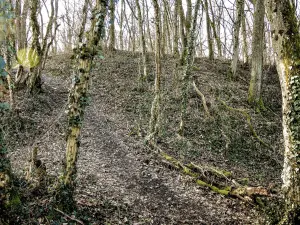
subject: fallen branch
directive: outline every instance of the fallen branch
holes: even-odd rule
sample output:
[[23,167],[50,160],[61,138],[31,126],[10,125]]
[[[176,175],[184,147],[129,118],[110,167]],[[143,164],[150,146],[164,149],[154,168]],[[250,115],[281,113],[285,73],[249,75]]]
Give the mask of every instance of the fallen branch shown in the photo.
[[273,147],[263,141],[258,135],[255,130],[251,122],[251,117],[245,110],[241,109],[237,109],[229,106],[222,100],[218,99],[225,107],[226,108],[231,111],[233,111],[241,113],[246,119],[247,125],[248,123],[249,128],[253,135],[260,143],[266,147],[273,149],[271,148]]
[[[232,177],[232,173],[228,171],[221,170],[213,167],[195,165],[194,163],[184,164],[175,158],[169,155],[162,150],[156,145],[152,146],[158,151],[159,156],[163,158],[162,162],[170,168],[176,169],[184,174],[189,176],[195,179],[195,183],[203,187],[207,187],[214,192],[218,193],[222,195],[235,197],[240,199],[248,203],[253,205],[252,200],[253,199],[259,196],[269,196],[268,190],[263,187],[251,187],[243,186],[236,182]],[[226,185],[229,181],[231,185]]]
[[192,82],[194,89],[199,96],[201,97],[203,106],[207,116],[210,118],[211,118],[211,116],[209,110],[207,106],[205,97],[202,92],[198,89],[195,83],[195,81],[193,81],[193,84]]
[[85,224],[81,221],[68,215],[62,211],[58,209],[55,208],[54,210],[60,213],[67,218],[80,224],[84,225]]

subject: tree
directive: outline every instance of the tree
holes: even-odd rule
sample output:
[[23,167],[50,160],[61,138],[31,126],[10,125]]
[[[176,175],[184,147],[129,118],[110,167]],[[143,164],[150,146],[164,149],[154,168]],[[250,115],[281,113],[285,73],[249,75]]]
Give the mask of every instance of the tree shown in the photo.
[[204,6],[206,14],[206,21],[207,37],[209,53],[209,59],[212,60],[214,59],[214,45],[212,36],[211,31],[211,22],[209,14],[208,3],[208,1],[206,0],[204,0]]
[[182,93],[181,114],[181,118],[179,130],[179,134],[182,135],[184,134],[184,123],[186,118],[186,114],[188,98],[188,90],[190,86],[191,68],[192,68],[193,60],[195,45],[195,34],[197,22],[198,13],[200,6],[201,1],[197,0],[193,19],[192,28],[189,33],[188,36],[188,43],[187,48],[183,50],[186,52],[186,58],[184,61],[185,63],[183,73],[183,77],[182,90],[181,95]]
[[286,209],[285,214],[280,224],[290,225],[300,223],[300,178],[299,174],[300,168],[300,86],[300,35],[298,27],[298,22],[295,12],[295,5],[288,0],[283,0],[279,1],[275,0],[265,0],[265,4],[269,21],[271,26],[272,40],[273,49],[276,55],[276,65],[280,80],[282,95],[283,135],[284,137],[284,162],[282,175],[283,183],[283,187],[286,203]]
[[251,73],[251,77],[249,89],[248,94],[248,100],[249,104],[253,105],[258,108],[258,109],[262,107],[261,90],[262,81],[263,65],[263,53],[262,49],[264,48],[264,17],[265,13],[264,0],[256,0],[255,2],[254,25],[253,29],[252,48],[252,52]]
[[231,75],[233,79],[237,79],[237,68],[239,56],[239,38],[241,23],[243,19],[244,11],[244,0],[236,0],[236,8],[237,14],[234,26],[234,36],[233,55],[231,67],[231,71],[232,75]]
[[102,37],[102,31],[104,27],[104,22],[108,0],[97,0],[96,5],[93,11],[92,24],[88,35],[87,42],[80,43],[76,51],[76,58],[78,61],[78,65],[69,95],[68,106],[68,131],[67,136],[66,159],[66,163],[59,192],[58,199],[59,204],[66,205],[64,204],[70,205],[70,202],[65,202],[66,200],[72,200],[74,184],[76,175],[76,165],[79,148],[80,133],[84,117],[84,111],[88,101],[89,81],[92,63],[94,58],[97,53],[97,47],[99,42]]
[[174,32],[173,37],[173,54],[175,57],[179,57],[178,42],[179,42],[178,29],[179,29],[178,26],[178,2],[177,0],[175,1],[174,12],[173,19],[174,29],[173,34]]
[[109,45],[109,49],[112,51],[116,50],[115,49],[115,2],[114,0],[110,0],[110,20],[109,37],[109,41],[110,39]]
[[147,78],[147,62],[146,49],[145,34],[144,36],[143,21],[142,17],[141,8],[139,2],[139,0],[135,0],[137,9],[138,17],[139,34],[140,38],[140,47],[142,48],[141,52],[142,52],[143,72],[143,74],[142,78],[145,79]]
[[155,29],[156,33],[155,50],[155,62],[156,66],[155,85],[155,95],[154,99],[152,103],[151,112],[151,116],[150,120],[149,125],[148,135],[146,139],[150,141],[154,141],[156,136],[157,135],[159,131],[160,121],[160,109],[161,95],[160,91],[161,79],[161,43],[160,22],[160,13],[159,6],[157,0],[152,0],[153,6],[154,4],[155,20]]

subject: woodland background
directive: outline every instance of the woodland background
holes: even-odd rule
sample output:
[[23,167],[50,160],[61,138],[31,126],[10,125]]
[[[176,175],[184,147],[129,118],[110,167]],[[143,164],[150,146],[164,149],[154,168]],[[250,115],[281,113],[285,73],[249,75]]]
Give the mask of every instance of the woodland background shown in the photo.
[[298,224],[300,220],[300,179],[299,175],[300,155],[300,35],[299,30],[300,2],[291,0],[171,0],[61,0],[0,0],[0,121],[0,224],[249,224]]

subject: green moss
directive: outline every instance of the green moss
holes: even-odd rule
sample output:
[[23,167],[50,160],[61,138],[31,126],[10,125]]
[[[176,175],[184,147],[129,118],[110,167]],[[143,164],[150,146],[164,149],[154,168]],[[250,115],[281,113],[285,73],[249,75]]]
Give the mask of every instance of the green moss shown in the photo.
[[208,186],[208,184],[201,180],[197,180],[196,183],[201,186]]
[[184,173],[193,177],[198,177],[198,174],[197,173],[193,173],[190,169],[184,166],[183,169],[183,171]]
[[228,195],[229,193],[229,191],[228,190],[220,189],[214,186],[209,187],[211,188],[211,190],[217,193],[224,195]]
[[19,196],[17,192],[16,191],[12,191],[11,194],[9,201],[6,203],[5,208],[16,209],[18,209],[20,207],[21,203],[20,197]]
[[230,187],[226,187],[225,189],[219,189],[218,187],[208,184],[205,182],[201,180],[197,180],[196,183],[201,186],[208,187],[213,191],[222,195],[228,195],[231,189]]

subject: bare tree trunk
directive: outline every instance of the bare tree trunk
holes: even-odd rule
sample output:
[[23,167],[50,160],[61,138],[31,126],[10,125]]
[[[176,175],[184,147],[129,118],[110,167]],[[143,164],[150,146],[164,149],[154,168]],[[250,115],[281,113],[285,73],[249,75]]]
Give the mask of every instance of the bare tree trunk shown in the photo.
[[[249,62],[248,51],[247,33],[246,24],[246,18],[245,14],[244,14],[242,22],[242,28],[243,44],[243,57],[244,63],[248,64],[247,63]],[[254,25],[255,27],[255,23],[254,21]]]
[[149,40],[150,48],[153,53],[154,50],[152,38],[150,26],[149,10],[148,4],[147,2],[149,1],[145,0],[146,12],[147,29],[147,31]]
[[300,100],[299,96],[300,90],[300,35],[298,27],[298,21],[295,14],[295,9],[289,0],[283,0],[279,1],[275,0],[265,0],[265,5],[269,21],[271,26],[272,42],[276,58],[276,65],[280,80],[282,94],[283,126],[284,146],[285,150],[284,155],[284,162],[282,175],[283,183],[283,187],[286,203],[286,209],[285,214],[280,223],[282,225],[286,225],[299,224],[300,220],[300,178],[299,174],[300,168],[300,109]]
[[[52,31],[54,20],[55,9],[54,6],[54,0],[51,0],[50,3],[51,9],[51,13],[49,19],[48,25],[47,26],[46,33],[43,40],[42,47],[41,69],[44,69],[45,64],[48,56],[49,48],[50,48],[53,41],[50,41],[53,39],[52,35]],[[49,41],[48,43],[48,39],[52,39]]]
[[214,37],[217,45],[218,53],[218,57],[222,58],[222,45],[221,40],[218,34],[217,29],[217,24],[216,24],[214,12],[212,7],[212,3],[213,2],[209,1],[210,11],[212,15],[211,26],[213,30]]
[[147,66],[146,49],[146,45],[144,31],[143,26],[143,22],[141,10],[139,2],[139,0],[135,0],[138,14],[138,21],[139,29],[140,41],[140,45],[142,49],[142,53],[143,69],[143,75],[142,77],[144,81],[147,77]]
[[180,22],[180,27],[181,43],[182,47],[181,58],[181,65],[185,64],[184,63],[184,58],[185,58],[183,54],[184,54],[184,51],[187,45],[187,40],[185,31],[186,25],[186,21],[182,4],[182,0],[176,0],[177,4],[176,2],[178,8],[177,8],[179,16]]
[[110,42],[109,43],[109,50],[114,51],[115,49],[115,2],[114,0],[110,0],[110,21],[109,38]]
[[204,0],[205,8],[204,6],[206,13],[206,21],[207,37],[208,45],[209,55],[209,59],[212,60],[214,59],[214,45],[212,36],[211,31],[211,22],[209,14],[208,4],[207,0]]
[[231,67],[231,79],[232,77],[235,81],[238,77],[237,70],[239,55],[239,38],[241,23],[243,19],[244,11],[244,0],[236,0],[236,6],[237,14],[234,26],[234,40],[233,53],[233,57]]
[[54,31],[52,33],[53,40],[54,44],[54,48],[52,45],[53,53],[56,54],[57,54],[58,47],[58,43],[56,35],[57,34],[57,30],[59,26],[58,21],[58,0],[55,0],[55,16],[54,27]]
[[264,17],[265,13],[264,0],[256,0],[255,6],[254,21],[253,35],[252,44],[252,60],[251,73],[251,77],[248,95],[248,100],[249,104],[253,105],[259,109],[263,107],[261,96],[262,75],[263,73],[263,53],[262,49],[264,48]]
[[179,57],[178,42],[179,41],[178,30],[179,29],[178,26],[178,1],[175,1],[174,12],[173,21],[174,25],[174,29],[173,33],[174,31],[173,40],[173,54],[176,58]]
[[121,7],[120,11],[121,9],[120,22],[120,26],[119,37],[120,49],[123,50],[124,50],[123,32],[124,15],[125,11],[125,4],[124,0],[121,0]]

